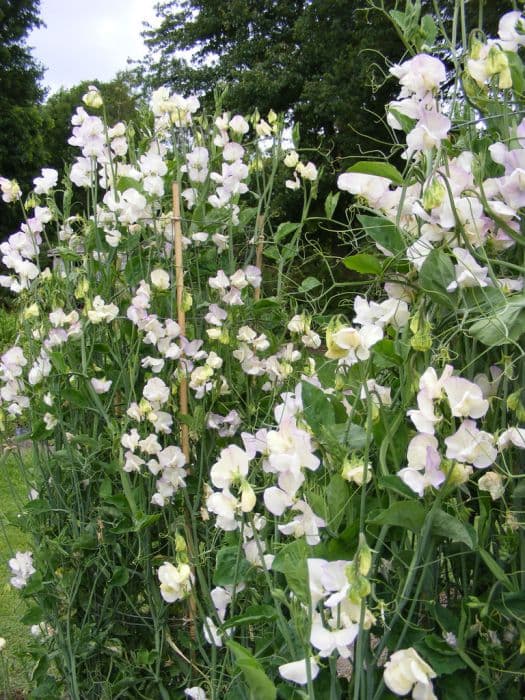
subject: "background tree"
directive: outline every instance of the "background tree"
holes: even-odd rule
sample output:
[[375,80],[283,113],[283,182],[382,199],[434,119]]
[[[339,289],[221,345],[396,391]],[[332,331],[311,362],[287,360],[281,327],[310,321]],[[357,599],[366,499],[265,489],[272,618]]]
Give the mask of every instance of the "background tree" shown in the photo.
[[[198,92],[211,104],[218,89],[226,91],[225,104],[228,109],[248,112],[256,108],[263,114],[271,108],[288,114],[291,121],[301,123],[301,146],[314,147],[320,145],[336,159],[342,156],[358,156],[378,149],[388,153],[390,136],[383,122],[384,105],[398,91],[394,80],[388,80],[388,66],[400,60],[406,49],[388,16],[390,11],[403,10],[412,5],[416,11],[433,13],[438,9],[445,24],[453,14],[454,0],[444,0],[438,4],[430,0],[380,0],[351,2],[347,0],[231,0],[225,3],[220,0],[160,0],[157,9],[160,25],[143,33],[150,52],[139,71],[140,77],[150,89],[166,84],[178,92]],[[494,32],[501,12],[512,7],[510,0],[493,3],[486,0],[474,0],[468,5],[467,20],[469,29],[478,25],[481,19],[486,28]]]
[[46,119],[45,134],[45,139],[47,154],[46,163],[60,172],[78,155],[78,150],[67,143],[72,131],[71,118],[78,106],[82,104],[82,96],[87,92],[89,85],[95,85],[99,89],[104,101],[104,108],[108,123],[112,125],[119,121],[129,122],[137,116],[138,98],[134,93],[125,73],[119,73],[116,78],[108,82],[93,80],[84,81],[70,88],[62,88],[48,98],[43,108]]
[[225,3],[214,0],[167,0],[158,5],[159,27],[145,32],[145,41],[151,51],[146,60],[146,83],[151,87],[168,84],[178,91],[202,93],[210,103],[217,88],[226,90],[225,103],[228,109],[247,112],[257,108],[264,115],[270,108],[287,113],[292,121],[301,123],[302,146],[321,146],[335,156],[374,149],[386,135],[379,116],[391,89],[384,81],[378,47],[394,61],[402,55],[403,47],[391,24],[377,13],[373,16],[363,11],[363,3],[352,3],[345,0],[235,0]]
[[[23,187],[27,188],[41,167],[45,166],[44,153],[43,127],[45,118],[40,107],[44,94],[40,84],[44,70],[32,56],[26,41],[29,31],[42,25],[39,15],[40,0],[0,0],[0,173],[3,177],[16,178]],[[0,222],[0,238],[4,237],[17,223],[19,212],[11,208],[3,207]]]

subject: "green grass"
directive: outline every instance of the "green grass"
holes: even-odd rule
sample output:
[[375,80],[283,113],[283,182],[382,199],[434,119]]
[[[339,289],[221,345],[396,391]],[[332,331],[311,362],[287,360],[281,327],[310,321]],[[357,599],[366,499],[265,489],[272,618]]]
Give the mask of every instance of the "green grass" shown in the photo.
[[[19,621],[25,611],[25,605],[18,593],[9,583],[10,573],[7,562],[17,550],[26,551],[31,548],[30,539],[15,526],[20,507],[27,499],[27,489],[19,461],[15,456],[4,450],[0,462],[0,636],[6,639],[6,645],[0,657],[0,698],[20,698],[25,696],[25,691],[29,688],[28,676],[30,669],[30,659],[27,654],[27,649],[30,638],[30,628]],[[23,456],[26,465],[30,460],[31,455],[28,450]]]

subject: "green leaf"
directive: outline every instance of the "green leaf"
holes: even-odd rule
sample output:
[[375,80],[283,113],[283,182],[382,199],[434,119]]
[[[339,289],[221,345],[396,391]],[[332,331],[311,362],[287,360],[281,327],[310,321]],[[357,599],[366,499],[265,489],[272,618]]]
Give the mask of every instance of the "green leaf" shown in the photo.
[[435,301],[452,309],[456,308],[454,297],[446,288],[455,278],[454,267],[450,258],[442,249],[433,249],[427,257],[419,273],[419,282],[421,289]]
[[492,347],[502,345],[511,342],[516,342],[525,331],[525,294],[510,296],[504,305],[493,307],[490,313],[484,318],[480,319],[472,324],[469,329],[470,334],[485,345]]
[[301,292],[307,292],[321,285],[321,283],[316,277],[309,276],[303,280],[301,284],[298,289]]
[[405,244],[400,230],[390,221],[382,217],[365,215],[359,215],[358,219],[361,225],[366,232],[377,244],[394,254],[402,253],[405,249]]
[[127,568],[122,566],[118,566],[114,571],[110,583],[110,587],[120,587],[124,586],[128,583],[129,579],[129,572]]
[[277,617],[277,613],[275,607],[268,605],[254,605],[247,607],[244,613],[228,618],[222,625],[222,629],[226,629],[243,625],[260,623],[273,620]]
[[512,82],[512,87],[515,93],[522,94],[525,92],[525,85],[524,68],[523,63],[517,52],[511,51],[505,51],[505,55],[507,58],[511,74]]
[[276,245],[269,245],[263,249],[263,252],[264,256],[270,259],[278,261],[281,257],[281,255],[279,249]]
[[513,617],[522,623],[525,623],[525,591],[518,592],[502,592],[501,601],[494,604],[494,607],[502,613]]
[[44,614],[42,608],[38,606],[33,606],[23,615],[20,621],[23,625],[33,625],[38,624],[43,621]]
[[148,527],[156,522],[162,517],[162,513],[156,513],[147,515],[143,514],[138,517],[134,520],[134,531],[139,532]]
[[398,501],[368,520],[372,524],[397,526],[417,532],[421,531],[426,515],[426,511],[423,505],[418,501]]
[[472,673],[460,670],[451,675],[447,675],[437,680],[438,685],[435,688],[437,697],[449,700],[462,700],[475,697],[475,691],[472,678]]
[[394,116],[397,121],[401,125],[402,129],[405,133],[409,133],[414,127],[417,123],[415,119],[409,117],[400,111],[388,106],[388,111]]
[[346,423],[338,423],[329,428],[329,432],[337,439],[340,444],[345,446],[350,449],[355,450],[360,450],[364,449],[367,443],[367,432],[363,427],[357,424],[345,422]]
[[405,13],[401,11],[395,10],[389,10],[389,14],[393,21],[399,28],[402,32],[404,34],[406,30],[406,22]]
[[79,408],[83,408],[90,404],[89,399],[80,391],[71,387],[65,387],[62,391],[61,395],[61,399],[68,402],[73,406]]
[[340,195],[339,191],[335,193],[329,193],[325,201],[324,207],[326,218],[331,219],[337,206]]
[[378,176],[386,178],[397,185],[403,185],[403,176],[396,167],[387,162],[381,161],[359,161],[346,170],[347,172],[356,173],[360,173]]
[[403,362],[401,357],[396,353],[394,341],[385,338],[374,344],[371,350],[374,358],[374,362],[381,368],[388,368],[394,366],[400,366]]
[[421,32],[423,36],[423,43],[431,47],[435,42],[437,36],[438,30],[437,26],[432,15],[427,14],[422,17],[421,24]]
[[217,553],[215,571],[213,575],[213,579],[214,585],[218,586],[233,585],[243,581],[246,574],[250,567],[249,563],[245,558],[242,550],[236,545],[221,548]]
[[331,479],[326,490],[326,501],[328,506],[329,524],[332,529],[337,531],[345,514],[345,508],[349,498],[348,483],[338,474],[334,474]]
[[301,223],[284,222],[286,223],[281,223],[278,227],[273,239],[273,242],[276,244],[282,241],[282,240],[301,227]]
[[458,519],[442,510],[437,510],[434,515],[432,523],[432,534],[436,536],[445,537],[450,539],[454,542],[462,542],[471,550],[475,548],[477,543],[476,533],[473,527],[458,520]]
[[454,673],[458,670],[465,668],[466,664],[446,642],[435,635],[427,635],[423,641],[414,645],[416,649],[437,674],[440,676]]
[[397,476],[392,474],[383,476],[379,480],[379,486],[387,490],[405,497],[415,499],[415,493]]
[[119,192],[123,192],[128,189],[132,189],[136,190],[142,194],[143,190],[140,184],[137,180],[126,176],[122,176],[118,178],[117,184],[117,188]]
[[374,274],[379,275],[382,271],[382,265],[378,258],[370,254],[362,253],[357,255],[348,256],[343,259],[343,263],[348,269],[356,271],[362,274]]
[[277,695],[277,691],[274,684],[266,674],[262,666],[252,653],[233,640],[227,640],[226,645],[233,655],[237,666],[242,672],[249,689],[251,700],[275,700]]
[[309,583],[308,570],[306,561],[307,557],[307,546],[304,539],[298,539],[286,545],[277,553],[272,565],[272,570],[283,573],[290,588],[302,602],[308,602],[309,598]]
[[304,416],[309,426],[316,435],[321,435],[322,427],[329,427],[335,425],[335,412],[331,402],[326,394],[320,389],[309,382],[302,382],[302,395],[304,410]]
[[65,361],[63,353],[58,351],[53,351],[49,353],[50,360],[53,366],[58,372],[63,373],[68,373],[69,369]]
[[499,564],[495,560],[486,550],[480,548],[479,554],[486,566],[498,581],[510,592],[516,592],[514,586]]
[[43,578],[41,572],[38,571],[29,578],[28,582],[22,591],[24,596],[31,596],[37,593],[43,589]]

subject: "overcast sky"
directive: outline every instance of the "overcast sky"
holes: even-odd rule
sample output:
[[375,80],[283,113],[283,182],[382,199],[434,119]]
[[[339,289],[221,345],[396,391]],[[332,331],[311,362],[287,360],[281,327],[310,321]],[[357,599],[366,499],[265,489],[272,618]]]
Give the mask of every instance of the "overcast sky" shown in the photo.
[[47,68],[43,82],[52,92],[62,87],[70,87],[84,80],[98,79],[104,81],[111,80],[119,70],[126,68],[128,57],[139,58],[146,54],[141,35],[143,21],[147,21],[154,25],[156,21],[154,7],[156,0],[40,0],[40,15],[47,26],[32,32],[28,38],[28,45],[33,47],[33,56]]

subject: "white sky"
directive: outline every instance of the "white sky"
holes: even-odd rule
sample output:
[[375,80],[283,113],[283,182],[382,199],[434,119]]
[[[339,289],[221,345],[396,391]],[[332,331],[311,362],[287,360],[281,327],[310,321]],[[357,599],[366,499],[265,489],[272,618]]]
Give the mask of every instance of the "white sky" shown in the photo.
[[71,87],[85,80],[110,81],[118,71],[127,67],[127,58],[140,59],[146,52],[140,33],[143,29],[142,22],[147,21],[154,26],[156,22],[154,7],[156,0],[40,0],[40,15],[47,27],[35,30],[28,36],[27,45],[33,48],[32,55],[47,68],[43,83],[53,92],[62,87]]

